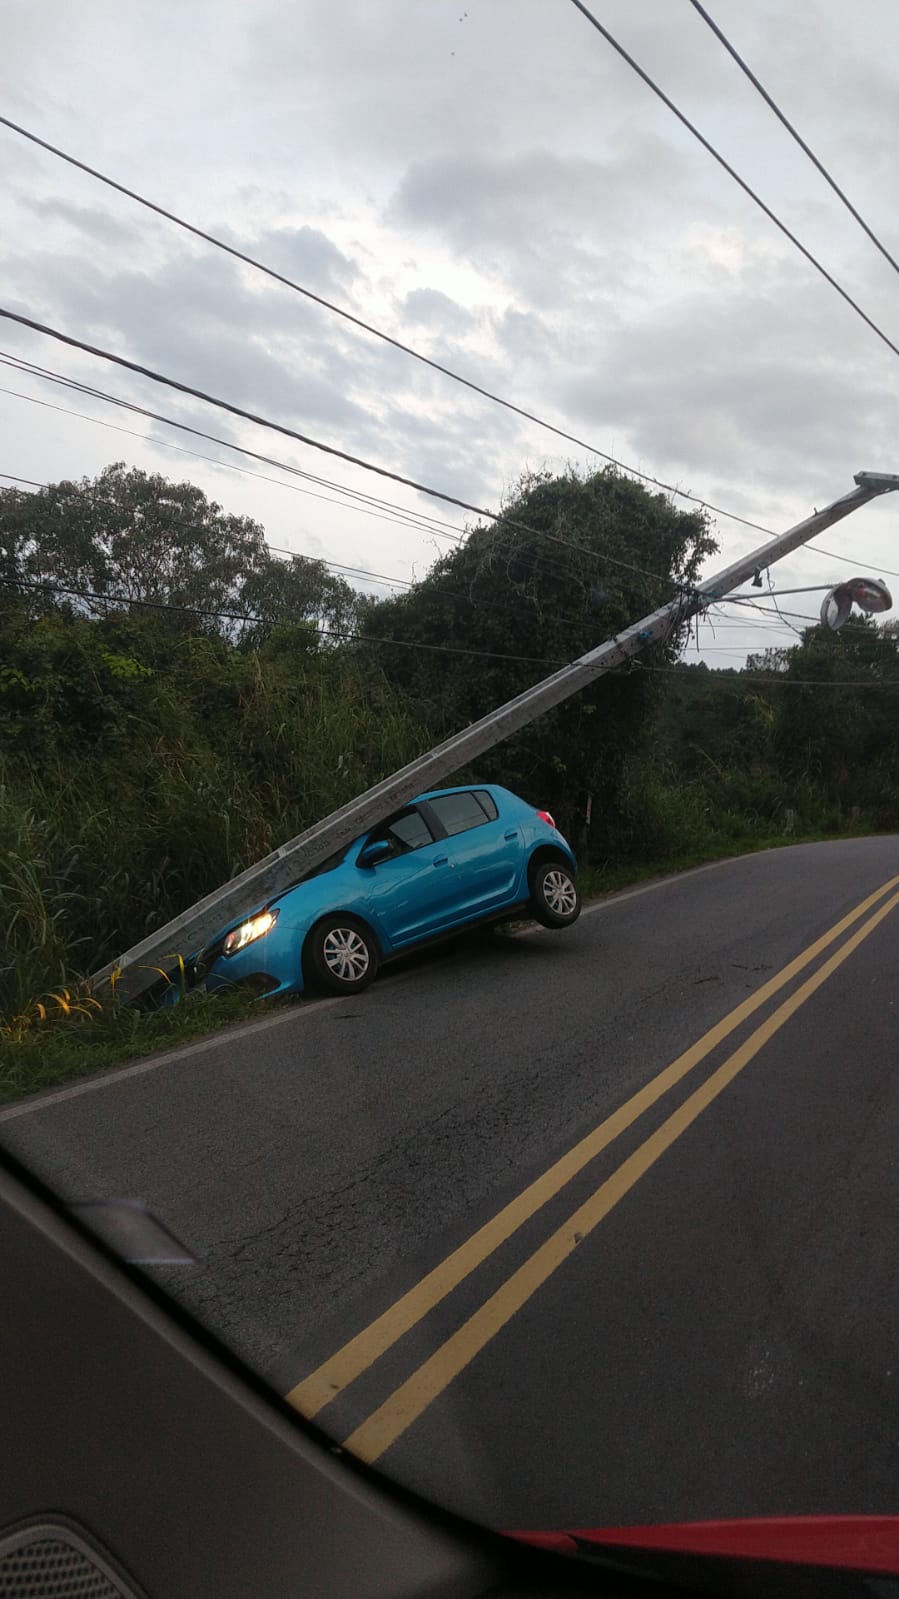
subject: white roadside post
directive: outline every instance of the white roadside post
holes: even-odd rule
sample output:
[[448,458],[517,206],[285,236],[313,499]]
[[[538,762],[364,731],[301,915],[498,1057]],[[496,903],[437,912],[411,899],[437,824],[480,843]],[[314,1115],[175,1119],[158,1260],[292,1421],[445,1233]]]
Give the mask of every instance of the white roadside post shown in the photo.
[[899,474],[857,473],[853,490],[697,586],[688,598],[678,597],[465,728],[301,833],[197,902],[154,933],[93,974],[89,982],[96,988],[118,971],[117,992],[122,998],[135,999],[158,978],[159,968],[181,953],[192,953],[239,916],[286,888],[345,844],[372,827],[424,790],[438,786],[444,779],[605,674],[665,637],[675,628],[872,499],[899,488]]

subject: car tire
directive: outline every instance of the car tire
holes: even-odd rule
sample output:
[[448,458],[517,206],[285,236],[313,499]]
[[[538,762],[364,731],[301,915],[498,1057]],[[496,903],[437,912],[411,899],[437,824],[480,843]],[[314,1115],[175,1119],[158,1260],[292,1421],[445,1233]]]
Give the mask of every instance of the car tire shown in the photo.
[[573,871],[567,863],[557,859],[538,861],[529,872],[530,906],[533,916],[544,928],[559,929],[569,926],[577,920],[581,909],[580,897]]
[[361,992],[375,979],[379,965],[379,953],[374,935],[364,922],[350,915],[333,914],[319,923],[310,934],[306,950],[309,972],[316,986],[332,994],[348,994]]

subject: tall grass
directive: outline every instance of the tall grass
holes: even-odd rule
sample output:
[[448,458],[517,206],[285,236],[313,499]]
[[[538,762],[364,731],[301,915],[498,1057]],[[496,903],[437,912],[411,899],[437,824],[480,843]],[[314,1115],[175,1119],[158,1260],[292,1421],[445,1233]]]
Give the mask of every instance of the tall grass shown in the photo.
[[353,661],[307,657],[288,672],[282,661],[256,662],[236,703],[224,708],[213,695],[189,706],[171,681],[154,686],[143,719],[131,714],[126,737],[113,742],[80,740],[0,754],[0,908],[5,932],[0,964],[0,1018],[16,1015],[32,1000],[61,985],[70,987],[212,889],[427,747],[428,733],[384,680]]

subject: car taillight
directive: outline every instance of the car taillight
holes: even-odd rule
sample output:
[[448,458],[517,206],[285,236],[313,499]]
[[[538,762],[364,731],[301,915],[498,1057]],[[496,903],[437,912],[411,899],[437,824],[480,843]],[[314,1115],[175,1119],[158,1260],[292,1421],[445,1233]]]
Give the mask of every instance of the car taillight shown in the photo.
[[537,813],[539,819],[555,829],[556,825],[553,817],[547,810],[538,810]]

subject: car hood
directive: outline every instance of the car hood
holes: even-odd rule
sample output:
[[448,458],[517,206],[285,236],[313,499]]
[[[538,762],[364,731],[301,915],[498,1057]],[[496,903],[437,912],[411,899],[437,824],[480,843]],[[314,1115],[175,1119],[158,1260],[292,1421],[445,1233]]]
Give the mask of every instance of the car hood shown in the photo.
[[356,888],[354,867],[350,863],[344,862],[325,874],[316,872],[311,875],[285,887],[266,899],[242,910],[240,914],[224,925],[207,942],[199,953],[208,958],[209,953],[220,946],[229,932],[266,910],[282,907],[285,901],[297,895],[296,908],[302,918],[302,891],[309,890],[310,909],[315,910],[317,903],[317,886],[324,878],[338,889],[346,872],[354,873],[352,887]]
[[899,1516],[857,1515],[821,1516],[751,1518],[539,1532],[518,1531],[508,1535],[541,1548],[572,1554],[606,1551],[639,1550],[834,1567],[885,1574],[899,1574]]

